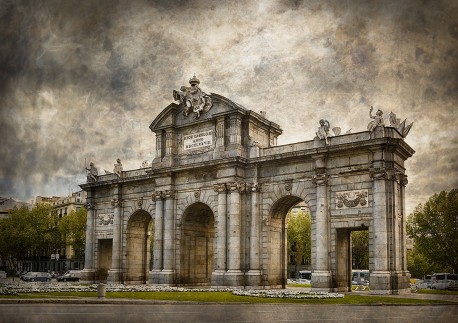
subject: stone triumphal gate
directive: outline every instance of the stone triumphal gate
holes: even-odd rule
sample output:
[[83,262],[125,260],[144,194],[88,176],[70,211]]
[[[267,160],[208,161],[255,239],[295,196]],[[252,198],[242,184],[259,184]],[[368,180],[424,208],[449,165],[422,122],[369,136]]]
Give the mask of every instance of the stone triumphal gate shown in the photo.
[[88,177],[88,183],[80,185],[88,194],[87,233],[85,267],[82,272],[83,280],[93,281],[98,273],[108,270],[108,281],[128,283],[146,283],[179,286],[234,286],[256,288],[277,288],[285,285],[287,272],[286,215],[291,208],[302,201],[309,206],[312,224],[312,288],[316,290],[347,291],[351,286],[351,230],[369,230],[370,287],[373,293],[398,293],[409,290],[409,274],[407,270],[405,238],[406,233],[405,194],[406,177],[404,163],[415,152],[403,141],[408,130],[394,118],[390,126],[384,125],[381,110],[377,112],[366,131],[341,135],[336,127],[332,136],[327,120],[321,120],[316,139],[277,147],[277,138],[282,132],[279,126],[266,118],[264,113],[255,113],[220,95],[203,93],[199,86],[199,80],[193,77],[189,86],[173,92],[176,103],[171,103],[149,125],[156,138],[156,156],[152,163],[136,170],[122,171],[117,164],[114,173]]

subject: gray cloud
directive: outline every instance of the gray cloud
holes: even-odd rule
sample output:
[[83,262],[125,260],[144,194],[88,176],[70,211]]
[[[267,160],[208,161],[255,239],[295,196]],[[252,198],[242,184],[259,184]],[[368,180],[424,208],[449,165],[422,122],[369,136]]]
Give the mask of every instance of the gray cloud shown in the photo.
[[457,152],[456,108],[458,99],[458,6],[448,1],[388,1],[382,2],[352,1],[251,1],[246,3],[194,1],[40,1],[4,1],[0,3],[0,132],[2,138],[0,168],[0,195],[8,195],[22,199],[30,199],[37,195],[64,195],[84,180],[84,162],[94,161],[100,169],[112,170],[115,159],[121,158],[126,169],[138,167],[143,159],[153,159],[154,139],[147,126],[172,100],[171,91],[186,83],[194,73],[200,78],[203,91],[224,95],[249,109],[267,111],[269,118],[285,128],[279,144],[312,139],[320,118],[325,118],[345,131],[352,128],[354,132],[365,130],[369,105],[415,122],[407,141],[417,152],[407,164],[410,183],[407,189],[409,210],[435,192],[457,187]]

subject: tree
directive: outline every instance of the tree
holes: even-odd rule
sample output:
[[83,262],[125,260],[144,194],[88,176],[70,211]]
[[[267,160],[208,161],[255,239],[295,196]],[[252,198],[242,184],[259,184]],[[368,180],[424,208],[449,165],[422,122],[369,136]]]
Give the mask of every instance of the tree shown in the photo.
[[287,229],[288,249],[288,254],[294,256],[296,264],[300,264],[303,257],[307,263],[311,263],[311,221],[309,213],[299,211],[296,215],[289,214],[287,218],[288,231]]
[[18,260],[24,259],[26,256],[37,255],[40,257],[43,255],[48,256],[55,247],[61,244],[60,233],[57,226],[58,218],[54,211],[52,213],[52,207],[41,204],[39,204],[30,210],[24,207],[12,211],[7,218],[1,219],[0,224],[0,251],[9,268],[14,274],[18,269]]
[[353,269],[369,269],[369,254],[368,250],[369,246],[369,232],[366,230],[362,231],[351,231],[352,251]]
[[72,211],[67,215],[62,218],[59,224],[59,228],[65,244],[71,245],[75,253],[76,257],[81,258],[83,257],[84,253],[86,237],[86,224],[87,212],[85,208],[81,208],[76,211]]
[[443,191],[430,197],[428,201],[423,205],[419,204],[415,209],[413,214],[409,216],[407,224],[407,232],[410,237],[414,239],[414,249],[416,257],[424,257],[426,262],[432,265],[430,267],[446,272],[454,271],[458,273],[458,189],[454,189],[449,192]]

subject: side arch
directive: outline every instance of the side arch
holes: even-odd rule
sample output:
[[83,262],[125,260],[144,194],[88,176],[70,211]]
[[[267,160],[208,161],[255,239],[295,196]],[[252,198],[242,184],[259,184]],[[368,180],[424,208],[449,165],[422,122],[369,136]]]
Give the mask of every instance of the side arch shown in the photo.
[[129,218],[127,223],[126,238],[126,281],[129,283],[147,283],[148,273],[150,269],[151,255],[151,239],[153,232],[153,223],[151,215],[146,210],[136,210]]

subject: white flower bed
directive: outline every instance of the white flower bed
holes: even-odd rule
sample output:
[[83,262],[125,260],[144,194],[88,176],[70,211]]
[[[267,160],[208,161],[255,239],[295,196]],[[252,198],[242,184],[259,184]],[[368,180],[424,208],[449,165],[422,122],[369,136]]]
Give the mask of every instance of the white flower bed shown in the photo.
[[[106,290],[109,292],[202,292],[231,291],[234,295],[245,296],[279,298],[312,299],[343,298],[344,294],[320,292],[298,291],[279,289],[263,290],[227,288],[193,288],[175,287],[148,285],[133,285],[113,284],[109,283]],[[0,295],[15,295],[19,293],[36,293],[59,292],[96,292],[98,284],[61,283],[21,282],[0,283]]]

